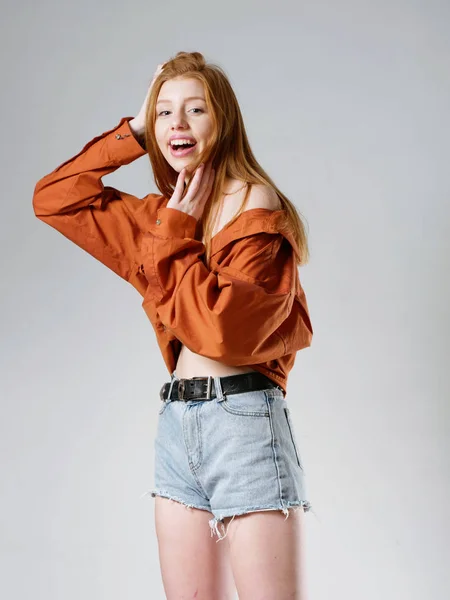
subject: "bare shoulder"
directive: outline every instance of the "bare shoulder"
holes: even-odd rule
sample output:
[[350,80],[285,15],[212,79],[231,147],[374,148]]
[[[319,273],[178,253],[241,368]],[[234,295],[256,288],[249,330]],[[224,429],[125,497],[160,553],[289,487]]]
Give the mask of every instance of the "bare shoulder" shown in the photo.
[[280,210],[282,207],[280,199],[274,190],[269,186],[262,184],[253,184],[249,196],[245,209],[246,210],[257,208],[263,208],[271,210]]
[[[282,208],[281,203],[276,193],[268,186],[261,184],[253,184],[250,191],[249,196],[244,211],[256,208],[265,208],[271,210],[278,210]],[[226,196],[226,199],[219,211],[217,221],[213,227],[212,236],[216,235],[220,231],[235,217],[239,210],[245,193],[245,189],[238,194]]]

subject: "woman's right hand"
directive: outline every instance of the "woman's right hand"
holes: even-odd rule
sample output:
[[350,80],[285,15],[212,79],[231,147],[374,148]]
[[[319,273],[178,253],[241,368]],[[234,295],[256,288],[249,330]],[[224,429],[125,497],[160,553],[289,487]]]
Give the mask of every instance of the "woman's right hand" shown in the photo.
[[135,134],[140,136],[144,134],[145,128],[145,122],[146,112],[152,88],[155,81],[162,71],[166,63],[162,63],[158,65],[147,92],[145,99],[141,108],[135,118],[130,121],[130,127]]

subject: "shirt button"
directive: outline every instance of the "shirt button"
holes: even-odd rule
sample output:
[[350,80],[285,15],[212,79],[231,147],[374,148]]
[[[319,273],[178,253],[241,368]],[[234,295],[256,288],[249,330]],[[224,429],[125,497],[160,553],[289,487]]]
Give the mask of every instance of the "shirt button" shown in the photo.
[[157,225],[160,225],[161,224],[161,220],[159,219],[157,219],[156,222]]

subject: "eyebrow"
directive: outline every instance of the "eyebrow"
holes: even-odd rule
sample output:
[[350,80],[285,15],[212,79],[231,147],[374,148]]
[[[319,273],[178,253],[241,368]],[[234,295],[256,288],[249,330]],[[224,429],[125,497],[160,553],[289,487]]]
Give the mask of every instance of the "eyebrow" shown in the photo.
[[[201,100],[205,102],[206,102],[205,98],[203,97],[196,96],[193,96],[185,98],[186,101],[193,100]],[[161,99],[157,101],[157,105],[161,103],[168,102],[172,102],[168,99]]]

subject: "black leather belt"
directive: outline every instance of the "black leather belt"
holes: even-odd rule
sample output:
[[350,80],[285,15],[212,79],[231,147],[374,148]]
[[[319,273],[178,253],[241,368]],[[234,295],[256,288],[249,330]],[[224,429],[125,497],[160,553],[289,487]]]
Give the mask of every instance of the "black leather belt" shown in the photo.
[[[171,400],[179,400],[183,401],[194,400],[211,400],[217,397],[213,376],[174,380],[172,388]],[[277,388],[283,391],[275,382],[263,374],[255,371],[236,375],[220,377],[221,384],[224,395],[273,388]],[[160,391],[160,399],[166,402],[171,383],[167,381],[162,387]]]

